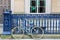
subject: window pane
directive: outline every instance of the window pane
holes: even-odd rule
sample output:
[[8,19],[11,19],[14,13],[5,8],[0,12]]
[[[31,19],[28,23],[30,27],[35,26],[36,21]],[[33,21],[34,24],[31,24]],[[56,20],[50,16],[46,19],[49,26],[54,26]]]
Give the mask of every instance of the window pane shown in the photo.
[[39,0],[38,5],[41,6],[45,6],[45,0]]
[[45,7],[39,7],[38,10],[39,13],[45,13]]
[[37,7],[32,6],[31,8],[30,6],[30,13],[36,13],[37,11]]
[[44,1],[40,1],[40,6],[45,6]]
[[31,3],[31,6],[36,6],[36,1],[31,1],[30,5]]

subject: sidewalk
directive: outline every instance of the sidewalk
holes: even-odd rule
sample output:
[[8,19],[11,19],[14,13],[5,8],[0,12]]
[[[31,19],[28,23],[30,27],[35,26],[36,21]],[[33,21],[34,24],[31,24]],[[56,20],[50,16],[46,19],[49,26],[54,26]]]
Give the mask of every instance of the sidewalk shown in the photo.
[[2,34],[3,30],[3,24],[0,24],[0,34]]

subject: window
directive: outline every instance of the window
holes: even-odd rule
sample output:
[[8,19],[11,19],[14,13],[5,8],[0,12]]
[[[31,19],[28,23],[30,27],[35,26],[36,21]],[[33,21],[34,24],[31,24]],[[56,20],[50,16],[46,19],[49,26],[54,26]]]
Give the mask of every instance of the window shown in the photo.
[[44,13],[42,14],[49,13],[50,15],[51,11],[51,0],[25,0],[25,13],[32,14],[30,13],[35,14],[39,14]]
[[30,0],[30,13],[38,13],[36,12],[41,13],[45,13],[45,0]]

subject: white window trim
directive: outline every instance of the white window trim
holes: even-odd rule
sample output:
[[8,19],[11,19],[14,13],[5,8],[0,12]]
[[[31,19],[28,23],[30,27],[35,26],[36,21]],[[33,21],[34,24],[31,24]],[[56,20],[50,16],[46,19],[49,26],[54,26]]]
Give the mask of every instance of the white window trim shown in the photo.
[[30,0],[25,0],[25,13],[32,14],[50,14],[51,12],[51,0],[46,0],[46,12],[44,13],[30,13]]
[[11,9],[13,15],[14,13],[14,0],[11,0]]

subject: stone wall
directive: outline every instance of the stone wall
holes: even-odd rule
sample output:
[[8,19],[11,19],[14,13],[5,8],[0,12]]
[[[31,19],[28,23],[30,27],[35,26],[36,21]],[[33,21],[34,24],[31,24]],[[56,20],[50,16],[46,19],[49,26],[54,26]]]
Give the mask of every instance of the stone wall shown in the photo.
[[60,13],[60,0],[52,0],[52,13]]
[[14,0],[14,13],[24,13],[24,6],[25,8],[24,4],[24,0]]

